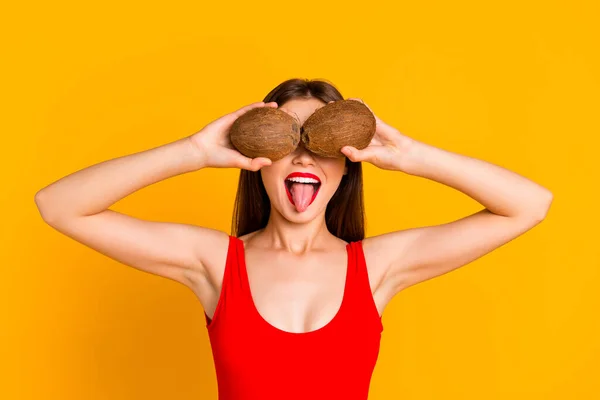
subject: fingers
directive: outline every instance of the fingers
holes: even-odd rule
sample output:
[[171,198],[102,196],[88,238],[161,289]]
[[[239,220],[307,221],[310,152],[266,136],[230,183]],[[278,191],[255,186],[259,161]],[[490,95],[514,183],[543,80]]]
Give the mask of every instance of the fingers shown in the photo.
[[230,114],[236,118],[242,115],[253,108],[266,107],[276,108],[279,105],[275,102],[271,102],[267,103],[260,101],[262,102],[256,102],[243,107],[232,113]]
[[358,101],[364,104],[364,101],[362,99],[358,98],[349,98],[346,100],[353,100]]
[[371,112],[373,112],[370,108],[362,99],[358,98],[348,98],[348,100],[353,100],[358,101],[365,105]]
[[243,114],[251,109],[260,107],[264,106],[264,102],[257,102],[250,104],[239,109],[232,114],[238,115],[238,116]]

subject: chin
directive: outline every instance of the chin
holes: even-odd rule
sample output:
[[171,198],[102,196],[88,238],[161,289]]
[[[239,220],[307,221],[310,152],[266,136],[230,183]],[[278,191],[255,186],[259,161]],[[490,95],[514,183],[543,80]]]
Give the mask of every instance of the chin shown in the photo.
[[294,210],[290,213],[291,212],[286,213],[286,219],[292,222],[303,223],[311,221],[318,217],[321,213],[317,210],[310,210],[310,206],[306,211],[300,213]]

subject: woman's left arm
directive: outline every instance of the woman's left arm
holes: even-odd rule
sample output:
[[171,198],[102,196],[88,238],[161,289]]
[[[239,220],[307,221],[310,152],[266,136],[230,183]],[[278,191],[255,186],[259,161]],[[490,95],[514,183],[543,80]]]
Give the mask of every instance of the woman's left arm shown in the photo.
[[486,209],[446,224],[402,230],[368,238],[363,243],[383,264],[381,284],[393,288],[396,293],[407,287],[453,270],[475,260],[528,231],[545,219],[553,199],[552,193],[546,188],[514,172],[488,162],[444,150],[409,138],[376,117],[377,125],[375,137],[367,148],[360,150],[347,146],[341,151],[352,161],[367,161],[383,169],[400,171],[436,181],[459,190],[483,205]]

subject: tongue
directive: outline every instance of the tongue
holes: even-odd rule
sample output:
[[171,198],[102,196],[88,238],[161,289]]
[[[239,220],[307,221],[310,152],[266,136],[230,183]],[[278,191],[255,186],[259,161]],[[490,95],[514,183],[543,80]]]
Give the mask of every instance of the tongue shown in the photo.
[[302,212],[306,210],[309,205],[312,198],[315,190],[314,185],[310,184],[296,183],[292,183],[290,190],[293,200],[293,202],[298,212]]

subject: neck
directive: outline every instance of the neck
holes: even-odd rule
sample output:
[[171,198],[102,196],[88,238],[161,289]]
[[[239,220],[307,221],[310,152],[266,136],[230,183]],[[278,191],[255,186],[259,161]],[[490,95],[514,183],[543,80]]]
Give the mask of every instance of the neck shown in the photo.
[[292,222],[285,218],[275,210],[271,209],[269,220],[266,226],[260,234],[262,239],[269,247],[283,249],[295,254],[301,254],[316,248],[322,248],[324,243],[332,239],[333,235],[328,231],[325,220],[325,213],[324,211],[311,220],[304,222]]

